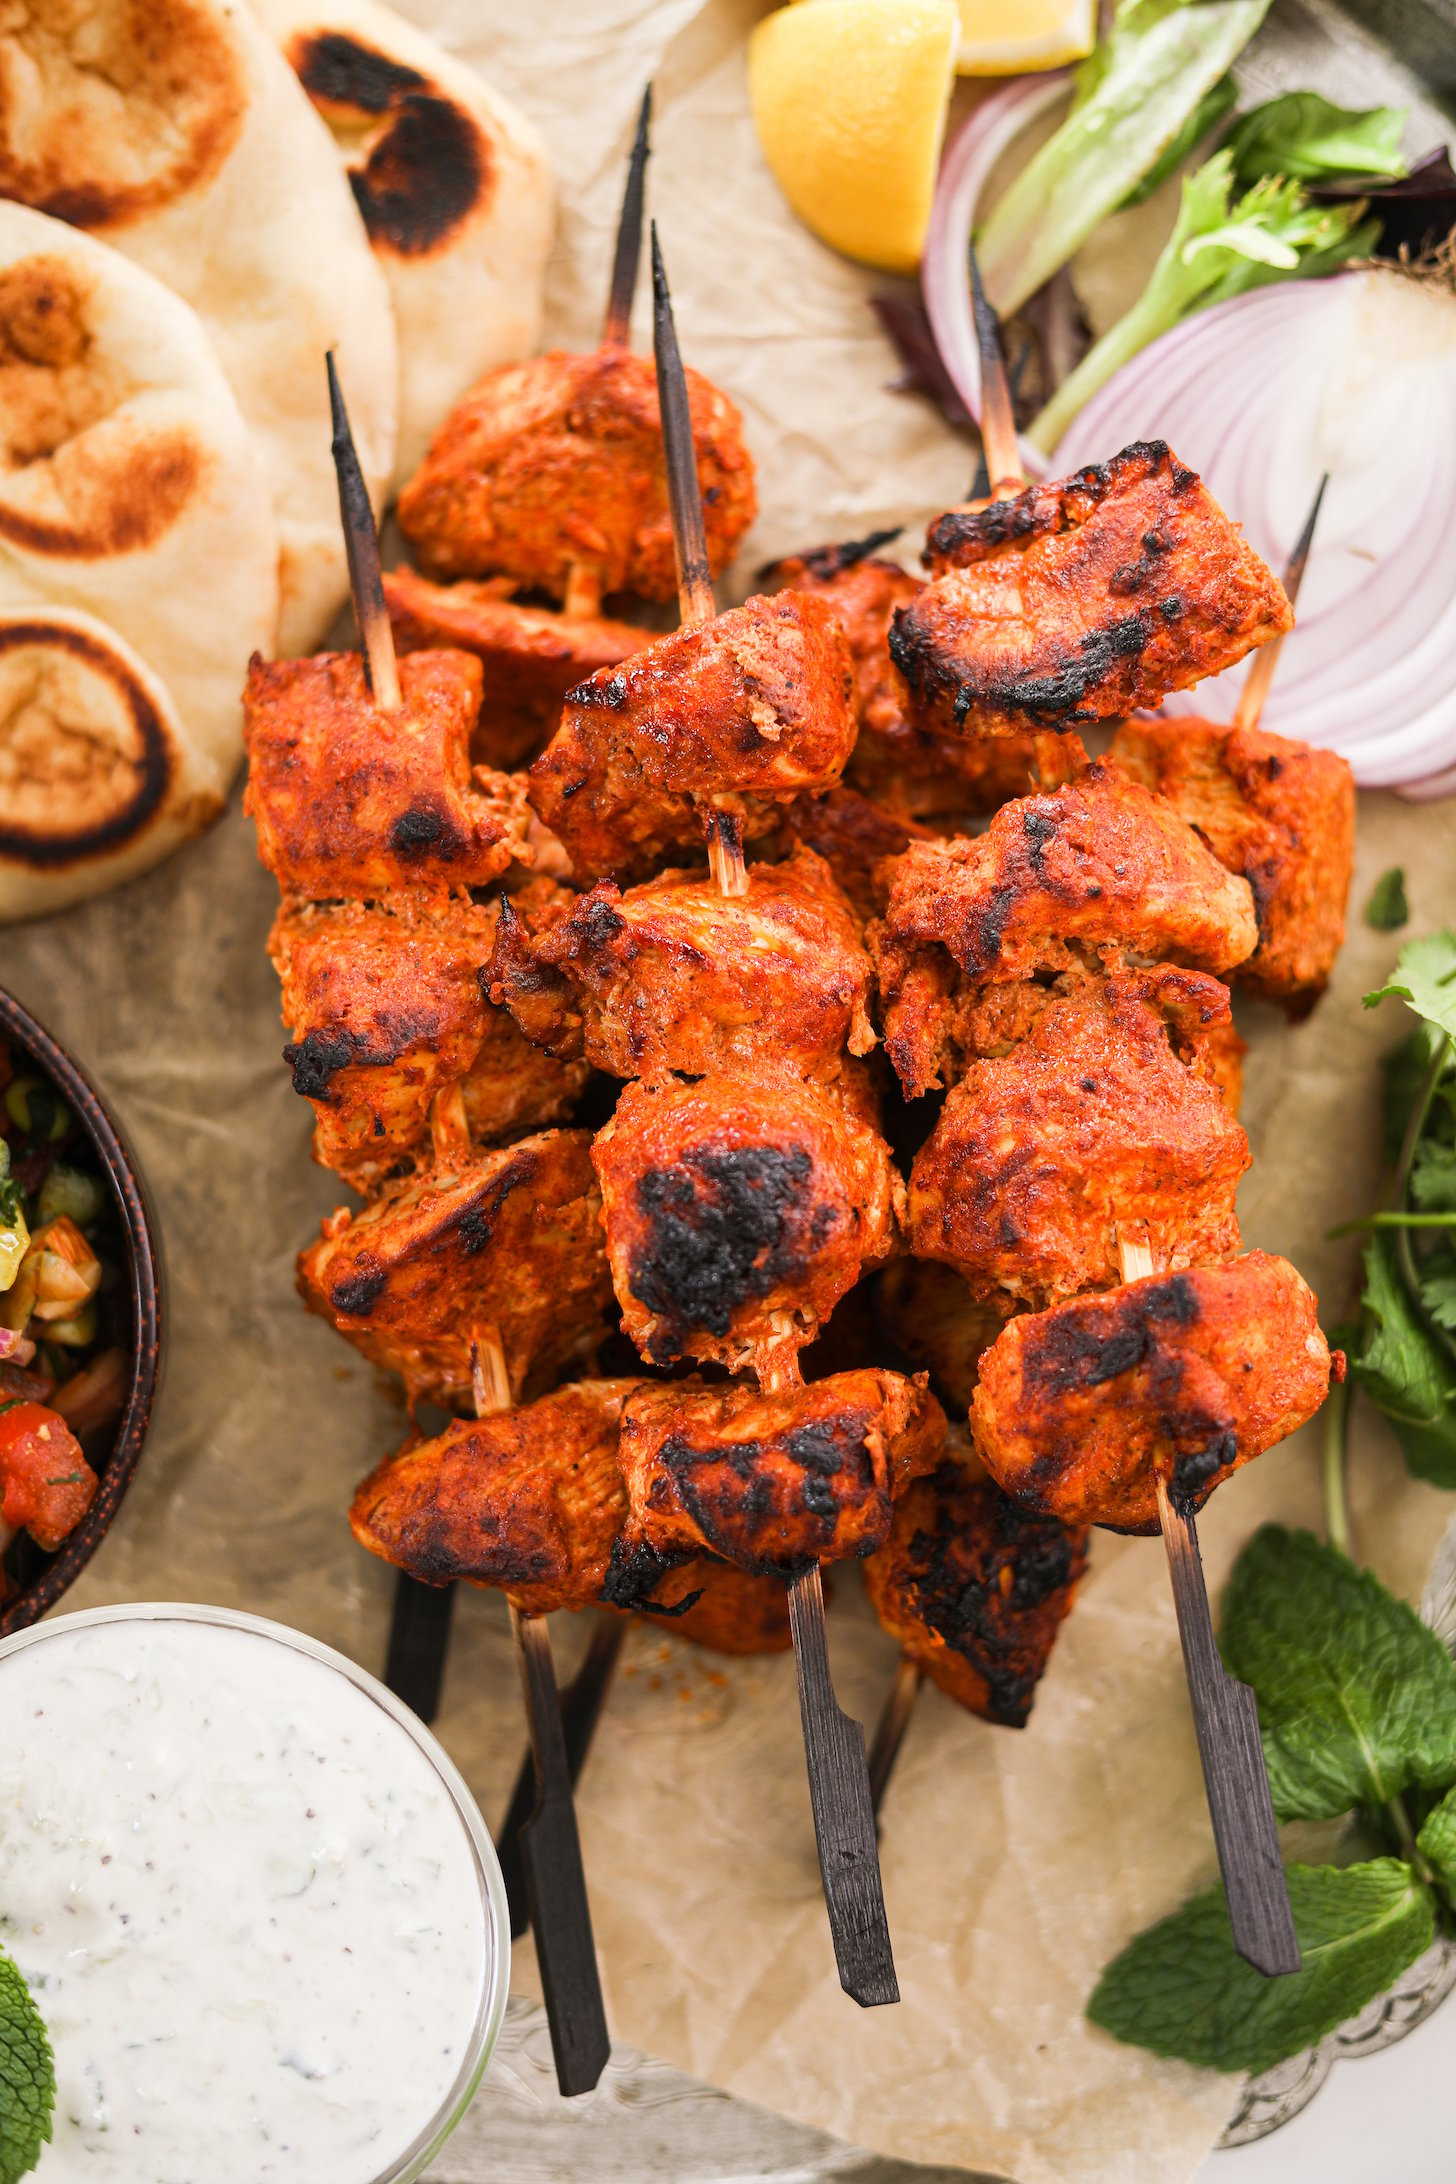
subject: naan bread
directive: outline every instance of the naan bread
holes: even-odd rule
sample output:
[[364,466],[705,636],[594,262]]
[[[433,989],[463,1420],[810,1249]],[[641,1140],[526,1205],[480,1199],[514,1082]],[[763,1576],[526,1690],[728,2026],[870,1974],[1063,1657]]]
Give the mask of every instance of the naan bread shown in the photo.
[[396,484],[412,476],[436,428],[464,394],[488,369],[532,354],[539,340],[544,270],[552,239],[553,183],[546,148],[533,126],[477,73],[377,0],[255,0],[257,11],[333,132],[374,249],[390,287],[400,335],[401,389]]
[[226,789],[242,750],[241,692],[250,654],[274,649],[278,614],[278,546],[272,504],[257,450],[210,343],[192,310],[133,262],[72,227],[16,204],[0,201],[0,611],[61,606],[92,612],[119,633],[163,682],[194,746]]
[[66,907],[147,868],[210,823],[223,807],[223,788],[217,769],[190,740],[162,682],[122,639],[94,616],[64,609],[0,613],[0,922],[35,916]]
[[149,270],[192,305],[208,332],[262,456],[279,527],[281,593],[280,648],[288,653],[316,647],[348,591],[331,456],[324,353],[335,350],[366,478],[381,497],[392,472],[397,420],[397,349],[389,296],[329,136],[273,43],[241,0],[7,0],[0,27],[0,193],[88,229]]

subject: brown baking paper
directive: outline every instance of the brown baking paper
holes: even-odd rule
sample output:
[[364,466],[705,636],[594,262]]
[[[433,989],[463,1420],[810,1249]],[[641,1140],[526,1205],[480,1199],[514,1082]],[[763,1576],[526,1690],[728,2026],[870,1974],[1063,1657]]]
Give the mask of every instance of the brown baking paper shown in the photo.
[[[740,2095],[887,2155],[995,2172],[1028,2184],[1178,2184],[1192,2175],[1234,2105],[1238,2084],[1124,2049],[1084,2023],[1082,2007],[1101,1966],[1133,1933],[1213,1875],[1214,1860],[1159,1544],[1096,1535],[1091,1571],[1023,1733],[994,1729],[924,1691],[884,1811],[884,1876],[903,2002],[863,2014],[838,1991],[819,1889],[791,1660],[731,1663],[634,1627],[579,1796],[585,1854],[612,2028],[618,2038]],[[263,948],[275,900],[236,802],[216,832],[119,894],[46,923],[0,933],[0,978],[77,1052],[111,1098],[149,1176],[165,1249],[171,1354],[146,1456],[112,1535],[66,1606],[138,1597],[203,1599],[243,1606],[303,1627],[377,1669],[382,1663],[394,1578],[351,1543],[344,1514],[353,1484],[405,1430],[397,1393],[295,1299],[293,1254],[343,1192],[308,1160],[309,1114],[281,1065],[277,986]],[[643,78],[655,71],[660,103],[652,181],[686,354],[736,396],[759,462],[763,512],[742,566],[795,546],[925,515],[964,487],[969,453],[923,406],[883,391],[895,368],[863,303],[874,280],[826,253],[784,211],[747,121],[742,51],[751,5],[417,0],[409,11],[483,66],[543,125],[558,157],[564,202],[547,319],[553,341],[591,341],[602,302],[622,157]],[[1303,1027],[1241,1007],[1250,1047],[1246,1112],[1256,1163],[1240,1200],[1249,1243],[1288,1253],[1316,1284],[1332,1318],[1349,1303],[1356,1248],[1325,1233],[1378,1190],[1377,1054],[1403,1030],[1399,1010],[1360,1011],[1398,947],[1356,920],[1330,996]],[[504,1808],[523,1738],[504,1603],[462,1590],[439,1730],[494,1821]],[[1389,1582],[1414,1597],[1450,1502],[1407,1478],[1389,1435],[1366,1415],[1357,1434],[1352,1507],[1361,1546]],[[1356,906],[1387,864],[1405,865],[1416,931],[1452,917],[1453,809],[1362,799]],[[1212,1588],[1261,1519],[1318,1522],[1315,1439],[1307,1431],[1224,1486],[1201,1524]],[[871,1722],[893,1678],[895,1650],[868,1613],[853,1569],[838,1570],[829,1625],[834,1671],[844,1705]],[[567,1672],[584,1632],[557,1618],[557,1662]],[[492,2169],[465,2126],[461,2173]],[[535,1981],[528,1945],[517,1956],[518,1992]]]

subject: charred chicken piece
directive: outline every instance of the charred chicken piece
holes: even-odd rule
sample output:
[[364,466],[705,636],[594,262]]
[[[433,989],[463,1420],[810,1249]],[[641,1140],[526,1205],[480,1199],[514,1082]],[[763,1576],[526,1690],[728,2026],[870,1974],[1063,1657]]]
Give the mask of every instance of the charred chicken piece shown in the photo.
[[[553,352],[489,372],[440,427],[420,468],[399,498],[399,521],[426,575],[440,580],[508,575],[524,588],[565,599],[577,571],[588,571],[599,594],[629,593],[662,601],[676,596],[676,575],[655,373],[653,362],[610,343],[587,355]],[[697,372],[687,377],[711,568],[716,574],[726,567],[757,510],[753,467],[735,405]]]
[[848,647],[827,605],[815,599],[785,592],[772,599],[757,597],[704,623],[683,627],[610,671],[600,671],[567,695],[558,732],[528,773],[530,800],[542,820],[561,839],[578,874],[624,878],[643,876],[670,854],[702,844],[705,807],[740,825],[745,839],[758,839],[774,826],[778,808],[802,791],[829,788],[842,772],[856,737]]
[[1237,1183],[1250,1164],[1247,1138],[1199,1061],[1205,1028],[1230,1018],[1228,989],[1201,974],[1161,965],[1144,971],[1068,974],[1053,990],[1037,989],[1041,1003],[1024,1036],[1001,1058],[977,1060],[950,1093],[934,1129],[915,1159],[909,1179],[907,1237],[913,1253],[955,1266],[977,1297],[1008,1314],[1018,1307],[1039,1308],[1120,1282],[1118,1234],[1146,1239],[1156,1265],[1172,1271],[1229,1259],[1241,1246],[1234,1204]]
[[1240,985],[1284,1006],[1293,1017],[1304,1016],[1323,992],[1345,935],[1345,912],[1354,854],[1355,792],[1349,764],[1335,753],[1261,730],[1182,717],[1123,722],[1109,754],[1126,772],[1163,796],[1200,833],[1223,865],[1249,881],[1258,923],[1259,945],[1237,972]]
[[474,762],[507,770],[526,764],[539,753],[557,727],[565,692],[601,668],[613,666],[651,642],[651,633],[627,623],[590,616],[565,616],[540,607],[522,606],[500,595],[497,582],[437,585],[404,566],[385,574],[383,584],[397,648],[402,653],[446,647],[464,650],[481,660],[484,696],[470,751]]
[[251,663],[245,695],[245,728],[250,767],[245,806],[256,822],[260,858],[285,892],[317,900],[374,899],[397,888],[436,893],[486,886],[514,861],[531,862],[521,780],[470,768],[469,748],[481,699],[481,663],[462,651],[416,653],[399,662],[402,706],[387,714],[374,705],[358,653],[319,654],[309,658]]
[[662,1627],[708,1650],[738,1657],[784,1652],[792,1646],[786,1587],[777,1576],[754,1576],[717,1560],[702,1556],[664,1574],[654,1588],[655,1607],[643,1608],[644,1617],[671,1616]]
[[888,644],[921,725],[967,736],[1067,729],[1158,705],[1167,694],[1218,673],[1292,626],[1293,614],[1282,587],[1192,472],[1160,441],[1132,444],[1109,461],[1004,500],[942,515],[930,529],[925,557],[934,577],[914,603],[896,613]]
[[[556,1060],[526,1042],[507,1013],[491,1005],[482,992],[478,971],[492,949],[500,905],[394,897],[385,903],[325,905],[285,901],[270,935],[270,953],[283,985],[284,1019],[293,1033],[283,1056],[292,1068],[294,1086],[315,1108],[314,1158],[364,1192],[373,1189],[429,1153],[433,1103],[457,1083],[462,1089],[465,1128],[476,1142],[485,1143],[562,1119],[590,1074],[585,1063]],[[569,906],[574,898],[548,881],[532,880],[518,894],[517,922]]]
[[903,1256],[890,1262],[879,1277],[879,1315],[885,1334],[907,1357],[928,1370],[931,1388],[952,1414],[965,1415],[977,1382],[980,1358],[1006,1323],[1003,1316],[974,1297],[965,1279],[947,1264]]
[[631,1083],[592,1148],[601,1188],[607,1250],[626,1333],[649,1362],[662,1365],[687,1356],[769,1376],[792,1361],[868,1265],[886,1256],[893,1242],[898,1179],[874,1123],[874,1100],[861,1072],[849,1065],[837,1087],[719,1076],[696,1082]]
[[778,846],[801,844],[826,861],[838,886],[864,922],[883,915],[887,902],[889,861],[902,856],[913,841],[935,841],[936,832],[871,800],[868,796],[840,785],[821,794],[801,794],[783,808]]
[[627,1516],[627,1497],[618,1461],[618,1421],[624,1399],[640,1383],[621,1379],[571,1383],[529,1405],[476,1419],[454,1421],[440,1436],[411,1445],[379,1466],[358,1488],[350,1513],[351,1528],[360,1545],[426,1583],[445,1584],[456,1578],[502,1589],[525,1614],[580,1608],[600,1600],[614,1543]]
[[962,1435],[952,1432],[941,1465],[911,1483],[895,1504],[888,1542],[864,1564],[865,1587],[875,1613],[906,1655],[950,1696],[978,1716],[1007,1727],[1023,1727],[1029,1718],[1036,1689],[1087,1563],[1088,1529],[1068,1529],[1054,1519],[1024,1510],[990,1479]]
[[887,1051],[907,1092],[914,1096],[934,1086],[954,1048],[969,1045],[964,1020],[987,984],[1063,970],[1096,951],[1178,961],[1219,974],[1251,955],[1259,937],[1248,883],[1230,874],[1173,808],[1106,762],[1098,762],[1073,784],[1002,807],[981,836],[910,847],[894,872],[885,920],[866,936],[878,966]]
[[468,1157],[391,1188],[356,1215],[341,1210],[324,1222],[320,1238],[299,1257],[299,1286],[305,1302],[373,1362],[402,1375],[411,1404],[426,1398],[449,1406],[471,1397],[471,1347],[487,1330],[498,1334],[513,1395],[518,1399],[592,1352],[603,1333],[603,1314],[611,1295],[588,1132],[555,1130]]
[[991,1475],[1024,1506],[1070,1525],[1097,1524],[1116,1531],[1151,1534],[1160,1530],[1155,1481],[1161,1474],[1175,1508],[1192,1514],[1231,1472],[1286,1437],[1321,1407],[1333,1367],[1311,1291],[1288,1261],[1255,1251],[1229,1265],[1140,1279],[1107,1294],[1076,1299],[1040,1314],[1015,1317],[984,1356],[969,1419],[977,1447]]
[[641,1385],[622,1407],[620,1459],[631,1511],[613,1551],[606,1593],[615,1604],[629,1608],[654,1595],[664,1569],[707,1552],[753,1575],[790,1577],[808,1562],[871,1554],[888,1536],[892,1500],[907,1481],[936,1463],[945,1439],[945,1416],[923,1383],[877,1368],[863,1368],[808,1385],[764,1393],[744,1385],[705,1385],[698,1381]]
[[520,920],[506,912],[488,974],[490,998],[516,1011],[523,1030],[558,1054],[584,1054],[594,1066],[622,1078],[731,1072],[833,1079],[846,1051],[862,1056],[875,1042],[866,1007],[872,972],[858,921],[821,858],[800,849],[785,864],[752,866],[746,895],[726,899],[702,872],[670,871],[624,893],[611,882],[598,883],[564,920],[532,942]]
[[[906,688],[890,655],[889,636],[896,612],[911,607],[925,588],[919,579],[873,552],[892,532],[860,542],[823,548],[773,564],[761,573],[765,588],[813,592],[829,601],[848,638],[855,674],[855,700],[860,733],[846,773],[850,785],[897,815],[910,819],[986,813],[1032,786],[1037,756],[1031,736],[970,739],[925,728],[913,720]],[[1086,760],[1078,741],[1069,736],[1068,777]]]

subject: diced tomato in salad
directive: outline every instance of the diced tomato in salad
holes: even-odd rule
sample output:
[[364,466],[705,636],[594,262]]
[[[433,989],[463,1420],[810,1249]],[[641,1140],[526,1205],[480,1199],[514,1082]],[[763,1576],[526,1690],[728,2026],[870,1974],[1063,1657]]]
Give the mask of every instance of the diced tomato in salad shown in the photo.
[[80,1444],[59,1413],[35,1401],[13,1401],[0,1410],[0,1481],[3,1485],[0,1515],[7,1525],[28,1530],[41,1549],[53,1553],[88,1512],[99,1482],[85,1459]]

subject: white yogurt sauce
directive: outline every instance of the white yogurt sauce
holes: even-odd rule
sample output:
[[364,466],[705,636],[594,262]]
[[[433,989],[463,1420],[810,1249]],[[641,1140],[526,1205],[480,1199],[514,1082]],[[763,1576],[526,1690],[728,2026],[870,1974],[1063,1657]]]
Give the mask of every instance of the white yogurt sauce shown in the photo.
[[105,2184],[371,2184],[438,2114],[470,2048],[489,1968],[483,1897],[470,1839],[452,1796],[414,1739],[364,1692],[327,1664],[248,1629],[161,1619],[111,1621],[49,1634],[0,1660],[0,1935],[33,1991],[55,2048],[58,2094],[53,2137],[37,2173],[52,2184],[95,2178]]

